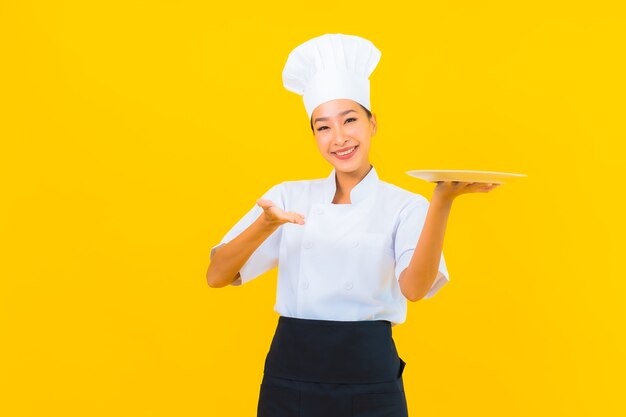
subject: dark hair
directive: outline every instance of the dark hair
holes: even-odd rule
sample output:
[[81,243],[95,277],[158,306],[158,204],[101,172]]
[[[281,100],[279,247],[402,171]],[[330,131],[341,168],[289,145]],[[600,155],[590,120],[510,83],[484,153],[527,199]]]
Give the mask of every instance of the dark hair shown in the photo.
[[[369,110],[359,103],[356,103],[366,112],[368,119],[371,119],[372,115],[372,114]],[[311,129],[314,134],[313,122],[313,119],[311,116],[310,125]]]

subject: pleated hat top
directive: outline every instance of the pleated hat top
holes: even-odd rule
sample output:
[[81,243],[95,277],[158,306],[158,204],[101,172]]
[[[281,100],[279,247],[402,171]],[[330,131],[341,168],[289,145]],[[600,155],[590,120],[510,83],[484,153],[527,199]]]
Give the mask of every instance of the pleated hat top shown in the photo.
[[325,102],[335,99],[352,99],[371,111],[370,98],[370,84],[369,77],[379,62],[381,53],[372,42],[359,36],[342,34],[324,34],[304,42],[290,52],[282,73],[283,84],[286,89],[302,96],[309,120],[315,108]]

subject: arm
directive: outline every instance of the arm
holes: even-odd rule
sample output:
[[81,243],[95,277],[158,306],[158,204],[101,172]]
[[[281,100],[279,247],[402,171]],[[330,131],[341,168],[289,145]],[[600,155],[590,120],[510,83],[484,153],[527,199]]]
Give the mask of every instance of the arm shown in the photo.
[[416,301],[424,297],[429,291],[438,275],[438,268],[443,247],[443,242],[448,219],[453,200],[460,194],[475,192],[488,192],[500,184],[473,183],[452,181],[440,181],[435,189],[416,248],[407,267],[400,273],[399,283],[403,296],[412,301]]
[[257,220],[237,236],[223,246],[216,250],[212,258],[208,269],[206,275],[207,282],[210,287],[217,288],[228,285],[239,277],[239,272],[242,267],[254,252],[281,224],[273,224],[269,223],[265,220],[264,215],[260,215]]
[[400,275],[399,282],[401,290],[405,297],[411,301],[416,301],[424,297],[429,291],[438,275],[440,259],[443,248],[443,242],[448,219],[452,204],[452,200],[440,198],[435,194],[429,206],[424,225],[415,250],[412,256],[408,267],[403,270]]

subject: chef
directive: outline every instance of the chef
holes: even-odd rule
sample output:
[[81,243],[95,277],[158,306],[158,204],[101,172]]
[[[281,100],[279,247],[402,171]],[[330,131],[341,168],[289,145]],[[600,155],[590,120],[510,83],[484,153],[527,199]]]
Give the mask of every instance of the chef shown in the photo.
[[369,77],[379,62],[382,53],[368,40],[354,35],[326,34],[306,41],[290,52],[282,73],[284,88],[302,96],[310,125],[320,154],[333,168],[326,178],[285,181],[269,188],[211,251],[207,280],[210,286],[242,285],[278,266],[278,278],[275,310],[279,315],[277,327],[265,361],[256,417],[364,417],[387,416],[407,417],[408,413],[402,377],[406,362],[398,355],[391,328],[406,321],[407,302],[432,297],[450,280],[442,250],[444,232],[453,199],[463,193],[489,191],[492,185],[445,181],[438,183],[430,203],[425,197],[384,181],[369,160],[369,149],[377,129],[376,115],[371,112]]

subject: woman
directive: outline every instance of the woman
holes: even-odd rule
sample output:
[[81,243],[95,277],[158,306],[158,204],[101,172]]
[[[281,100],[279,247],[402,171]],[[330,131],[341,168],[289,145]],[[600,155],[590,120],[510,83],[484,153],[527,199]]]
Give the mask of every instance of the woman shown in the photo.
[[270,188],[211,251],[211,264],[206,276],[210,286],[240,285],[279,265],[275,310],[280,317],[265,363],[258,406],[258,417],[345,417],[408,416],[402,377],[405,363],[399,356],[392,335],[392,327],[406,320],[406,301],[432,297],[449,279],[442,251],[445,228],[453,199],[462,193],[490,191],[492,184],[444,182],[437,183],[430,204],[426,198],[381,180],[369,159],[369,149],[377,128],[376,116],[370,110],[368,78],[380,58],[380,52],[367,40],[352,35],[328,34],[309,40],[292,51],[283,72],[285,88],[302,95],[319,152],[333,168],[328,178],[282,182]]

